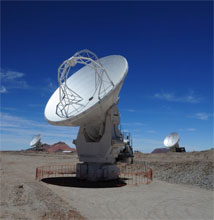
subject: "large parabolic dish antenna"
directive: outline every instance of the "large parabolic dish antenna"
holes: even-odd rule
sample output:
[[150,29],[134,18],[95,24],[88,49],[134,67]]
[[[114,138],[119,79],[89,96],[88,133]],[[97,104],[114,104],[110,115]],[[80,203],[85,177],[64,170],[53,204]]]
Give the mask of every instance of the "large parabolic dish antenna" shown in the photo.
[[[50,124],[66,126],[79,126],[95,120],[96,121],[103,118],[104,114],[112,105],[118,101],[118,95],[128,70],[128,64],[125,58],[119,55],[114,55],[108,56],[98,59],[96,55],[86,49],[77,53],[72,57],[64,62],[58,69],[58,81],[60,86],[53,94],[46,105],[45,112],[45,117]],[[77,64],[83,64],[84,66],[72,75],[69,78],[69,70]]]
[[[52,125],[67,126],[80,126],[77,139],[72,142],[77,146],[77,151],[80,161],[85,162],[77,164],[77,178],[86,179],[94,181],[114,179],[118,178],[118,170],[115,163],[121,148],[124,144],[122,135],[118,127],[120,120],[120,115],[117,106],[118,100],[118,95],[128,71],[128,65],[127,61],[123,56],[117,55],[107,56],[99,59],[94,53],[86,49],[76,53],[70,58],[63,62],[58,69],[58,76],[59,88],[53,93],[46,106],[44,114],[47,121]],[[75,69],[78,65],[82,65],[81,69]]]
[[174,146],[178,147],[178,144],[180,137],[178,134],[179,133],[174,132],[172,133],[171,133],[167,136],[166,137],[164,140],[164,145],[167,147],[174,147]]

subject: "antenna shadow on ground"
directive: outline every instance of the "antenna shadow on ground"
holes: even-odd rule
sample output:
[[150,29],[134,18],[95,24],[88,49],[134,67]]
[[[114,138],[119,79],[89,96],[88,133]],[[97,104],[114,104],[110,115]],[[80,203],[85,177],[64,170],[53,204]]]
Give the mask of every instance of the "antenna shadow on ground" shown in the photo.
[[86,188],[109,188],[126,186],[125,179],[120,178],[120,179],[108,181],[105,181],[93,182],[86,180],[82,180],[78,179],[75,177],[53,177],[49,178],[43,178],[41,181],[48,184],[56,185],[65,187],[69,187]]

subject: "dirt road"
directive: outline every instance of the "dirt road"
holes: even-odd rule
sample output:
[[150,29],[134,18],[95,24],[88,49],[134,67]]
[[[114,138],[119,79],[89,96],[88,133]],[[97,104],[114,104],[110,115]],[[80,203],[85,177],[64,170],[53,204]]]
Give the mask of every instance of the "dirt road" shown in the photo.
[[202,189],[189,186],[180,185],[167,183],[159,181],[156,181],[151,184],[138,186],[128,186],[117,188],[90,189],[86,188],[73,188],[48,185],[49,188],[57,193],[61,197],[65,199],[71,206],[76,208],[81,213],[89,219],[127,219],[131,220],[138,219],[174,219],[172,220],[181,219],[195,220],[198,219],[213,219],[213,192]]
[[126,186],[114,188],[91,188],[65,187],[53,185],[35,181],[35,169],[37,166],[68,163],[77,161],[77,158],[63,155],[36,154],[5,153],[1,155],[1,214],[1,219],[83,219],[83,218],[100,220],[127,219],[133,220],[136,219],[189,219],[213,219],[213,191],[202,189],[195,187],[183,185],[172,184],[155,180],[154,182],[148,185],[134,186]]
[[1,206],[0,219],[13,220],[19,219],[30,220],[34,220],[40,219],[44,220],[49,219],[63,219],[67,220],[74,219],[78,219],[80,220],[84,219],[80,214],[53,191],[48,188],[46,184],[42,184],[35,180],[35,168],[39,165],[54,164],[56,160],[64,160],[65,161],[70,162],[70,158],[67,160],[66,156],[61,156],[59,159],[57,155],[39,154],[35,154],[27,153],[29,154],[17,153],[2,153],[1,156],[1,176],[0,174],[1,182],[1,194],[0,198],[1,202]]

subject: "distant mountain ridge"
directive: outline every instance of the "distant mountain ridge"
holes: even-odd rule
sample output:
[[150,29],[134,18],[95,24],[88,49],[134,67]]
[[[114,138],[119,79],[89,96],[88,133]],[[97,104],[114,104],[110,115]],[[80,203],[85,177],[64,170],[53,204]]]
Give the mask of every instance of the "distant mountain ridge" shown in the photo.
[[[42,144],[42,147],[43,151],[50,152],[60,152],[67,151],[76,152],[76,148],[72,148],[67,145],[67,144],[63,142],[59,142],[52,145],[49,145],[45,143],[46,144]],[[37,150],[36,147],[32,147],[34,148],[30,148],[25,151],[35,151]]]
[[165,153],[170,151],[170,149],[168,148],[158,148],[154,149],[151,153]]

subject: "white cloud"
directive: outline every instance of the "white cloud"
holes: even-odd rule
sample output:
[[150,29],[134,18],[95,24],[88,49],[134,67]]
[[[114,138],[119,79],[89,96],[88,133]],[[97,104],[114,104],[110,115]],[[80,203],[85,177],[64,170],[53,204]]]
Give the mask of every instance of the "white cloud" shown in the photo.
[[50,91],[53,92],[57,89],[57,85],[55,83],[51,82],[49,82],[48,86],[47,86]]
[[40,104],[28,104],[28,106],[33,108],[38,107],[44,107],[44,105]]
[[51,78],[47,78],[44,80],[45,86],[43,88],[44,91],[48,92],[53,93],[58,87],[57,81],[53,81]]
[[139,122],[124,122],[126,123],[121,123],[122,126],[143,126],[146,124]]
[[120,131],[123,133],[123,132],[126,133],[131,132],[129,130],[125,129]]
[[194,128],[187,128],[186,130],[190,132],[193,132],[197,130]]
[[174,94],[169,93],[165,93],[161,92],[162,93],[158,93],[154,94],[154,96],[155,98],[164,100],[171,101],[175,99]]
[[136,110],[134,109],[127,109],[125,110],[132,113],[136,112]]
[[185,131],[192,132],[196,131],[196,129],[194,128],[184,128],[186,129],[181,128],[183,129],[178,129],[178,131],[182,131],[187,132]]
[[209,120],[207,119],[211,116],[209,114],[205,113],[196,113],[193,117],[200,120]]
[[1,70],[1,79],[7,81],[13,80],[15,79],[22,78],[24,75],[24,73],[13,71],[7,71],[5,72]]
[[134,122],[133,125],[140,126],[146,125],[144,123],[138,122]]
[[56,141],[61,141],[65,142],[71,146],[72,146],[72,139],[76,138],[77,132],[77,128],[68,127],[54,126],[50,125],[46,122],[41,122],[21,117],[6,113],[0,113],[1,123],[1,145],[5,148],[2,150],[12,149],[16,149],[16,150],[20,149],[29,148],[29,143],[32,137],[37,134],[42,134],[42,143],[48,143],[50,144],[58,142]]
[[0,71],[1,87],[1,93],[5,93],[7,91],[11,89],[25,89],[29,88],[29,87],[28,83],[24,79],[25,74],[21,72],[14,71],[8,70],[6,71],[2,69]]
[[154,130],[147,130],[147,132],[153,134],[157,132]]
[[173,93],[162,92],[154,94],[154,96],[153,97],[157,99],[171,102],[189,103],[198,103],[202,100],[201,99],[200,97],[196,97],[193,91],[192,90],[187,94],[182,96],[178,96]]
[[[11,107],[1,107],[2,110],[9,111],[16,111],[18,109]],[[1,114],[1,113],[0,112],[0,114]]]
[[3,86],[1,86],[0,93],[6,93],[7,91],[7,89]]

